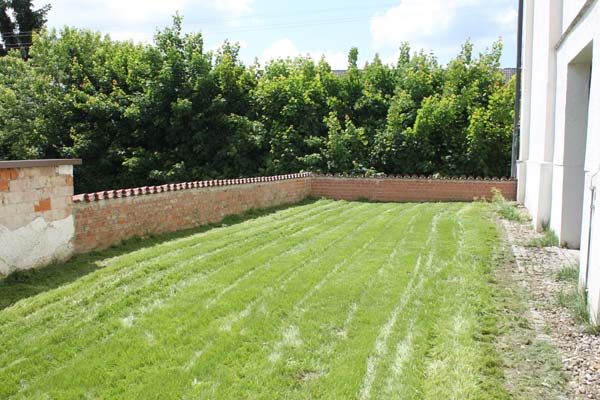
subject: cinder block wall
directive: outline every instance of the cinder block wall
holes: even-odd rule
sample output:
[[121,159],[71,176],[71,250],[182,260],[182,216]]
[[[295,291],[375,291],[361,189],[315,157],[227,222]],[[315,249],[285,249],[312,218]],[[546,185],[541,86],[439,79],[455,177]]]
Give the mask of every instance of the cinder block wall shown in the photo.
[[0,274],[7,274],[15,271],[44,266],[54,261],[60,261],[69,258],[73,252],[74,222],[72,211],[73,179],[73,165],[81,162],[77,160],[36,160],[34,161],[10,161],[0,162]]
[[311,178],[308,173],[269,177],[208,181],[120,190],[74,196],[75,239],[75,250],[79,253],[102,249],[118,243],[128,238],[175,231],[218,222],[227,216],[239,214],[251,209],[260,209],[298,202],[310,196]]
[[516,181],[503,179],[439,179],[416,177],[409,177],[399,178],[395,177],[377,178],[344,177],[338,176],[314,176],[312,184],[312,195],[316,197],[323,197],[331,199],[356,200],[363,199],[374,201],[405,202],[456,201],[472,201],[476,199],[483,199],[490,200],[492,196],[492,189],[498,189],[506,199],[515,200],[517,187]]

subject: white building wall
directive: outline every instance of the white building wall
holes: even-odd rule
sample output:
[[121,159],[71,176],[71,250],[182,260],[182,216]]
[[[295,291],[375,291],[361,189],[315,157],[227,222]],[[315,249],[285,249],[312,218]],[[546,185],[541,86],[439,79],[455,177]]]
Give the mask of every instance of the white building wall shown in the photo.
[[563,8],[563,21],[565,21],[564,28],[563,26],[563,31],[567,29],[571,21],[573,21],[586,2],[586,0],[565,0]]
[[530,212],[537,229],[550,220],[552,181],[552,160],[554,149],[554,143],[552,139],[554,128],[554,117],[556,86],[556,54],[553,47],[560,37],[562,30],[562,0],[537,1],[529,0],[526,8],[533,8],[533,33],[530,37],[532,50],[531,70],[525,69],[525,76],[531,75],[531,83],[529,121],[529,130],[528,141],[529,153],[525,162],[527,174],[523,200]]
[[[525,0],[525,17],[523,91],[521,130],[523,148],[519,165],[519,198],[529,209],[536,227],[547,221],[563,243],[581,249],[580,278],[581,287],[587,289],[592,320],[600,323],[600,218],[598,211],[599,192],[596,197],[596,213],[592,215],[592,189],[600,184],[600,1],[576,0],[555,1]],[[588,9],[583,15],[579,13],[585,5]],[[532,56],[528,60],[528,50]]]
[[531,120],[531,116],[533,63],[533,44],[534,10],[534,5],[533,1],[526,1],[524,5],[523,38],[523,58],[521,112],[521,133],[519,151],[519,157],[517,163],[517,201],[523,205],[525,201],[525,197],[527,176],[527,168],[529,157],[529,144]]

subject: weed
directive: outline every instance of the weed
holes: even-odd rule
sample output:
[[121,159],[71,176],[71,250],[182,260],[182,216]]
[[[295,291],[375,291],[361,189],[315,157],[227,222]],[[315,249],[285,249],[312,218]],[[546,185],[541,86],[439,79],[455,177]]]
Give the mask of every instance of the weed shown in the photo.
[[557,274],[556,279],[559,281],[571,282],[576,283],[579,277],[579,270],[578,266],[567,266],[560,270]]
[[584,326],[587,333],[595,335],[600,334],[600,326],[592,324],[590,317],[586,291],[575,288],[567,291],[563,290],[559,292],[557,300],[558,305],[569,310],[576,322]]
[[493,196],[492,200],[496,208],[496,212],[503,218],[507,220],[521,223],[525,222],[523,217],[514,205],[514,204],[506,200],[500,191],[496,189],[493,189]]
[[558,238],[554,232],[552,231],[547,223],[542,224],[542,236],[537,238],[533,239],[527,243],[526,247],[551,247],[558,246],[559,242]]

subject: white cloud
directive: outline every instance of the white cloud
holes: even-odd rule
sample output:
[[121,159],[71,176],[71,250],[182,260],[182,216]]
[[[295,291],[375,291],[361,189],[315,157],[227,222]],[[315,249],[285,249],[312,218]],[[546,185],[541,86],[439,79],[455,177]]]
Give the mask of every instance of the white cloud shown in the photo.
[[[52,6],[48,20],[51,25],[61,27],[65,25],[91,27],[92,29],[101,28],[112,31],[112,27],[118,26],[122,31],[130,30],[130,26],[125,27],[124,24],[136,25],[147,24],[160,25],[170,20],[172,15],[178,12],[185,16],[186,12],[202,10],[209,13],[216,13],[226,18],[238,18],[252,12],[253,0],[126,0],[50,0]],[[49,0],[34,0],[35,6],[40,7],[46,4]]]
[[498,24],[506,28],[516,27],[517,25],[518,14],[517,10],[513,8],[514,9],[509,9],[504,12],[497,15],[495,19]]
[[[105,24],[126,22],[134,24],[150,21],[156,18],[173,15],[177,11],[182,12],[190,0],[129,0],[125,1],[119,0],[85,0],[85,7],[80,0],[54,0],[51,2],[52,8],[49,14],[49,21],[54,25],[96,25],[99,23]],[[48,1],[38,0],[34,3],[40,7]]]
[[237,17],[242,15],[251,13],[253,10],[252,5],[254,0],[213,0],[206,3],[210,5],[216,9],[229,16]]
[[478,0],[403,0],[399,5],[390,9],[383,13],[376,14],[371,21],[370,28],[374,43],[374,47],[378,49],[390,45],[397,46],[401,41],[416,42],[424,38],[442,34],[448,29],[451,23],[456,17],[458,8],[477,4]]
[[[152,42],[156,29],[171,25],[173,15],[179,13],[184,16],[184,30],[188,27],[189,20],[195,16],[202,15],[203,19],[217,21],[221,24],[235,25],[235,21],[247,18],[253,11],[254,0],[110,0],[34,0],[34,6],[41,7],[48,3],[52,5],[48,18],[48,26],[60,29],[65,26],[69,26],[87,28],[109,34],[114,40],[132,40],[136,42],[148,43]],[[208,24],[204,21],[196,26],[202,27]]]
[[347,55],[341,52],[326,50],[315,50],[301,51],[288,37],[277,41],[263,51],[260,61],[264,65],[272,60],[279,59],[293,58],[301,55],[308,56],[314,60],[319,61],[324,56],[332,68],[333,69],[346,69],[347,65]]
[[114,31],[108,32],[112,40],[121,41],[132,41],[136,43],[142,43],[149,44],[153,42],[153,35],[147,33],[142,31],[128,31],[116,30]]
[[96,2],[101,3],[106,7],[106,12],[119,19],[124,19],[130,21],[143,22],[158,16],[167,15],[171,15],[178,11],[182,12],[189,0],[171,0],[167,1],[161,0],[129,0],[125,1],[119,0],[96,0]]
[[300,52],[294,43],[289,39],[285,38],[277,41],[263,51],[261,61],[266,62],[275,59],[282,58],[284,59],[289,57],[292,58],[300,54]]

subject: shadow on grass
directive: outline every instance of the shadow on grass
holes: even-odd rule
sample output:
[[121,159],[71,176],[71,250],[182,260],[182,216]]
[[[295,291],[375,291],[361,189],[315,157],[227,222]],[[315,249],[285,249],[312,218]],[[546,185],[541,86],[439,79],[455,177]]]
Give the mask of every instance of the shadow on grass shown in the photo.
[[282,210],[314,203],[316,199],[310,198],[294,204],[289,204],[261,210],[251,210],[239,215],[228,216],[219,223],[206,225],[199,227],[175,232],[149,236],[144,238],[135,238],[125,241],[121,244],[102,251],[79,255],[66,262],[53,264],[44,268],[32,270],[15,272],[5,277],[0,279],[0,310],[6,308],[20,300],[66,285],[101,268],[99,261],[108,258],[119,256],[127,253],[161,244],[165,242],[208,231],[217,227],[229,226],[241,223],[251,219],[274,213]]

